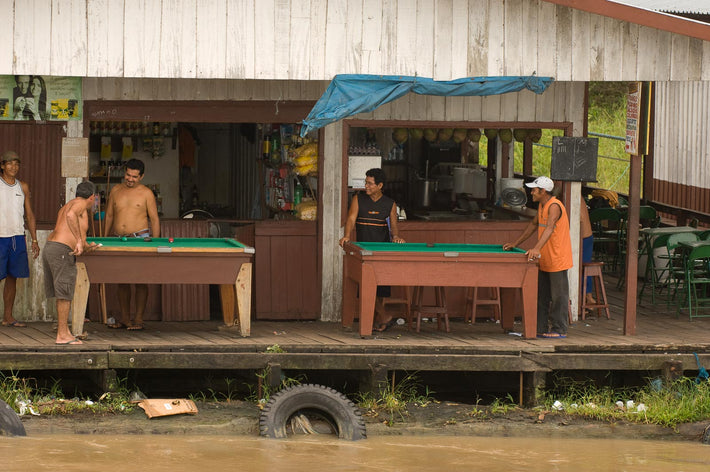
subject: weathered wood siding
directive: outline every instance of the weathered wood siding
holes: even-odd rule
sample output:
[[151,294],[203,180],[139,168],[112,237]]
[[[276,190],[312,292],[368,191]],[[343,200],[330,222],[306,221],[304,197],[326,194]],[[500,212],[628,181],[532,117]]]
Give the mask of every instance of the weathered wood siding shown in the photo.
[[560,81],[671,80],[710,80],[710,42],[536,0],[4,0],[0,2],[0,18],[9,19],[9,27],[0,29],[0,74],[24,73],[81,77],[261,79],[328,80],[339,73],[414,75],[446,80],[467,76],[536,75],[553,77]]
[[710,81],[695,81],[693,82],[660,82],[656,84],[654,143],[654,187],[654,200],[664,203],[710,214],[710,173],[707,168],[710,160]]

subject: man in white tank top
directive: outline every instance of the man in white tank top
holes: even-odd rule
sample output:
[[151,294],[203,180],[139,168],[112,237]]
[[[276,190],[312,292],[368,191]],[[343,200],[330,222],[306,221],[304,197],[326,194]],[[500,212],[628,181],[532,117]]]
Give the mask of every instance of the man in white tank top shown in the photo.
[[17,179],[20,167],[20,159],[17,153],[13,151],[5,151],[0,158],[0,168],[2,172],[0,176],[0,280],[5,280],[3,297],[4,305],[4,313],[2,326],[17,327],[25,327],[26,325],[16,320],[12,315],[16,291],[16,279],[29,277],[29,269],[25,236],[25,218],[32,240],[32,249],[35,260],[39,255],[39,248],[36,232],[36,224],[30,201],[30,193],[28,184]]

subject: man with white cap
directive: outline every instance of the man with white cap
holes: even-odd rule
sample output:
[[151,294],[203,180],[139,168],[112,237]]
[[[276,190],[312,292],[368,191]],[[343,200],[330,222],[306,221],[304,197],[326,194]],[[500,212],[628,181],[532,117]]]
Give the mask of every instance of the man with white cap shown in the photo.
[[549,177],[541,176],[534,181],[525,185],[531,189],[532,200],[539,203],[537,214],[519,238],[513,243],[503,244],[503,250],[509,250],[525,241],[537,230],[538,240],[535,246],[526,252],[529,261],[539,261],[538,281],[537,330],[538,338],[566,338],[568,326],[568,311],[569,291],[567,270],[573,267],[573,261],[568,218],[565,208],[560,201],[551,194],[555,184]]

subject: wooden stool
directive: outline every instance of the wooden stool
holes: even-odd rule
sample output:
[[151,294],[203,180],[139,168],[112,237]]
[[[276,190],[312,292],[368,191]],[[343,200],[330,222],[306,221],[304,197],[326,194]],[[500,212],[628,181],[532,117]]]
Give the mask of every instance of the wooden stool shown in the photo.
[[[450,332],[448,313],[446,302],[444,287],[438,286],[433,287],[435,295],[435,305],[422,305],[424,287],[418,286],[414,288],[412,299],[414,304],[414,308],[413,312],[416,317],[416,331],[420,333],[421,319],[423,314],[433,315],[437,315],[437,328],[441,331],[442,324],[441,322],[443,317],[446,332]],[[410,318],[409,323],[411,329],[413,322]]]
[[[584,321],[587,309],[597,309],[597,317],[601,317],[601,309],[605,310],[607,319],[610,319],[610,315],[603,278],[603,262],[585,262],[583,265],[583,275],[582,280],[583,286],[582,311],[581,316]],[[597,304],[587,304],[587,285],[586,283],[587,277],[593,277],[594,294]]]
[[[498,321],[501,319],[501,310],[500,291],[499,287],[468,287],[466,294],[466,302],[464,316],[464,321],[475,323],[477,307],[483,305],[493,306],[494,314],[494,319]],[[478,298],[479,288],[489,290],[491,293],[491,298]]]
[[381,314],[383,320],[386,318],[387,305],[403,305],[404,309],[404,318],[409,321],[411,320],[411,304],[410,287],[403,287],[405,292],[403,297],[384,297],[386,298],[376,297],[375,312]]

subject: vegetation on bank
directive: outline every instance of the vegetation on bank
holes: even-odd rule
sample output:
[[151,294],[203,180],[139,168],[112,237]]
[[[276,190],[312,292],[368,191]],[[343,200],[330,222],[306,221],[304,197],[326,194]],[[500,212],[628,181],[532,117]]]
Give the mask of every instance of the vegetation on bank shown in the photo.
[[[675,429],[679,424],[710,420],[710,381],[682,378],[674,382],[663,384],[657,379],[640,388],[616,388],[562,379],[551,389],[541,393],[542,404],[535,409],[542,415],[553,412],[609,422],[621,421],[659,425]],[[0,398],[21,414],[66,415],[81,412],[89,412],[97,414],[129,412],[136,407],[130,400],[130,390],[125,379],[119,381],[119,392],[107,393],[94,400],[79,396],[69,399],[64,398],[59,380],[47,389],[38,388],[34,379],[0,374]],[[406,422],[409,408],[413,405],[424,408],[437,402],[434,392],[420,382],[416,374],[405,373],[400,379],[393,379],[377,393],[361,393],[354,395],[353,399],[366,415],[388,425]],[[190,395],[191,400],[206,402],[226,402],[244,400],[263,406],[273,394],[282,388],[303,383],[305,378],[283,377],[279,388],[271,389],[266,386],[267,371],[256,372],[256,385],[247,385],[248,394],[231,379],[225,379],[226,391],[209,390]],[[478,399],[467,414],[472,420],[482,420],[505,415],[520,409],[512,396],[508,395],[484,405]]]
[[46,415],[65,415],[83,411],[95,413],[115,413],[131,411],[135,406],[129,401],[129,391],[126,387],[125,381],[119,383],[117,392],[105,393],[95,400],[80,396],[67,399],[62,390],[60,380],[56,380],[49,388],[39,388],[35,379],[19,377],[13,373],[6,375],[0,371],[0,399],[21,414]]
[[544,394],[544,408],[548,411],[562,411],[568,414],[607,421],[625,420],[631,422],[654,424],[674,428],[680,424],[710,420],[710,381],[684,377],[663,385],[659,378],[640,388],[632,389],[628,388],[616,389],[604,386],[600,387],[588,382],[561,381],[559,385]]

